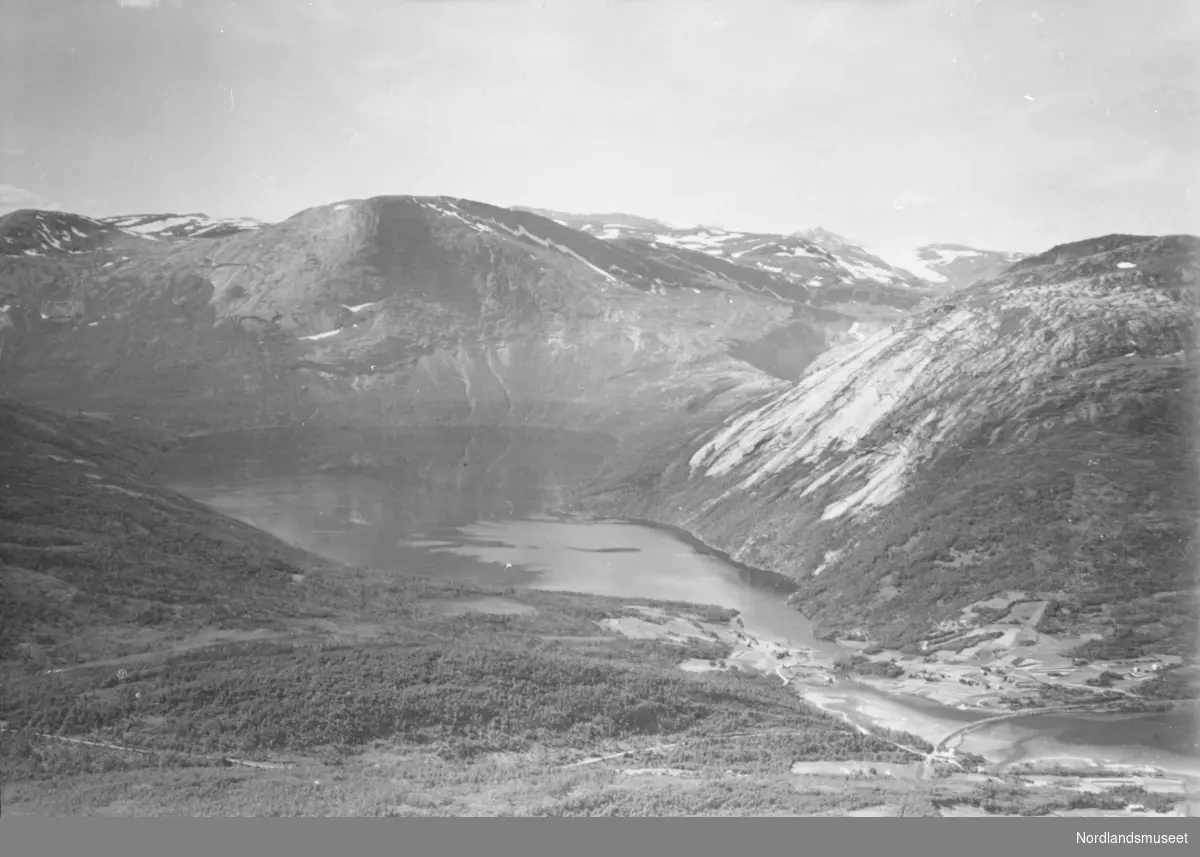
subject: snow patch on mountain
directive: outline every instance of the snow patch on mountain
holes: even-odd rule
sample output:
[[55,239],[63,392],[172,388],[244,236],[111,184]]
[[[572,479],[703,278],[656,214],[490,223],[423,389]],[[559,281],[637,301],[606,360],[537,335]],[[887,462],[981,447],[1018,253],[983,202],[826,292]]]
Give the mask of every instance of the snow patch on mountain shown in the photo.
[[723,248],[727,243],[745,237],[743,233],[736,233],[719,230],[700,229],[679,234],[660,233],[653,236],[653,240],[661,244],[705,252],[709,252]]
[[611,282],[621,284],[623,283],[619,279],[609,272],[595,265],[573,250],[550,239],[535,235],[527,230],[524,226],[519,226],[515,229],[498,222],[494,225],[516,237],[525,237],[547,248],[571,257],[582,263]]
[[933,283],[945,283],[949,280],[945,275],[930,267],[926,260],[919,257],[917,249],[907,251],[894,251],[885,255],[883,251],[876,251],[877,255],[881,256],[894,266],[906,271],[923,280]]
[[202,213],[186,214],[132,214],[104,218],[103,222],[117,227],[129,233],[145,237],[178,239],[223,237],[241,232],[261,229],[266,223],[252,218],[214,218]]
[[924,281],[954,288],[965,286],[982,279],[998,276],[1011,265],[1024,258],[1027,254],[977,249],[961,245],[931,244],[915,248],[880,250],[876,253],[892,266],[908,272]]
[[941,261],[950,262],[963,258],[976,258],[984,255],[981,251],[965,249],[950,249],[937,247],[933,249]]
[[341,328],[331,330],[311,335],[297,337],[302,340],[319,340],[331,337],[336,335],[340,332]]
[[91,252],[112,239],[126,233],[110,224],[86,216],[63,212],[28,209],[15,211],[0,217],[0,254],[10,256],[44,257],[50,255],[77,255]]
[[853,275],[859,278],[866,279],[885,284],[892,284],[898,279],[894,272],[890,272],[868,262],[857,264],[845,259],[839,259],[839,264]]
[[822,228],[789,235],[730,230],[718,225],[670,226],[663,222],[630,216],[604,217],[556,213],[557,220],[593,237],[614,242],[629,239],[644,241],[658,247],[692,251],[769,271],[807,288],[856,282],[865,285],[876,284],[904,288],[921,287],[921,281],[908,272],[891,268],[887,262],[844,238]]

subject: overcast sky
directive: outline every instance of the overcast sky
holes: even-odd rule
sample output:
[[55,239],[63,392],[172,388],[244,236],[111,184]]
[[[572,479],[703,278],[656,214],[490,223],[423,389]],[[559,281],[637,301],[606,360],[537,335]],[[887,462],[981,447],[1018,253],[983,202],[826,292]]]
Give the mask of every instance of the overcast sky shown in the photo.
[[1026,252],[1108,232],[1200,232],[1200,70],[1200,4],[1177,0],[845,0],[635,2],[460,0],[0,0],[0,208],[57,206],[93,216],[154,210],[281,219],[311,205],[383,194],[441,194],[582,212],[621,211],[680,222],[720,223],[732,228],[789,231],[820,225],[883,249],[943,240]]

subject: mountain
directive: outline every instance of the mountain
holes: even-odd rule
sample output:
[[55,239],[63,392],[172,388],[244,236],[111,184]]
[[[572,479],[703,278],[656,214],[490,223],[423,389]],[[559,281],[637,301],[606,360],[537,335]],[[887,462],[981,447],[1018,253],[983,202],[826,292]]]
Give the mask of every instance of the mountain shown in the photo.
[[0,469],[6,482],[0,508],[0,662],[21,658],[64,663],[74,654],[99,657],[130,626],[144,645],[156,629],[198,628],[231,618],[221,605],[238,602],[240,618],[264,622],[305,613],[303,591],[293,585],[295,577],[311,574],[340,577],[333,565],[160,486],[154,481],[153,462],[160,450],[155,438],[121,431],[106,420],[84,416],[73,418],[0,398]]
[[260,229],[267,224],[252,218],[214,218],[202,213],[188,214],[154,214],[126,215],[104,218],[103,222],[115,225],[127,231],[141,235],[167,239],[178,238],[212,238],[225,237],[243,232]]
[[955,289],[998,276],[1020,260],[1026,258],[1031,254],[976,249],[965,245],[946,243],[936,243],[921,246],[908,253],[889,258],[893,264],[929,283],[940,285],[947,289]]
[[86,254],[133,234],[122,229],[118,225],[84,216],[56,211],[41,211],[22,209],[0,216],[0,255],[9,256],[44,257],[48,255],[71,255]]
[[1045,612],[1039,630],[1052,629],[1086,650],[1123,653],[1195,651],[1198,489],[1194,465],[1196,428],[1195,319],[1200,238],[1109,236],[1061,246],[1020,261],[999,277],[962,289],[861,344],[844,345],[821,356],[799,382],[727,417],[720,425],[652,451],[633,471],[617,474],[586,501],[590,508],[679,525],[746,563],[788,574],[801,585],[794,601],[829,635],[874,640],[889,646],[916,646],[980,620],[967,608],[996,593],[1013,592]]
[[627,214],[577,214],[546,210],[545,215],[581,230],[610,240],[625,237],[634,237],[705,252],[727,258],[748,258],[756,263],[774,256],[778,260],[801,259],[817,260],[806,268],[799,261],[786,269],[790,277],[809,272],[812,286],[858,281],[898,285],[922,286],[921,282],[906,272],[898,270],[848,239],[822,228],[817,228],[787,234],[732,230],[715,225],[673,226],[658,220]]
[[[629,431],[755,397],[795,377],[830,344],[860,335],[853,316],[809,303],[810,290],[783,275],[661,242],[602,240],[542,216],[461,199],[393,196],[318,206],[275,224],[224,223],[221,229],[195,218],[140,216],[99,221],[51,212],[20,212],[0,219],[0,307],[0,390],[31,402],[114,413],[197,430],[278,423],[526,425]],[[88,243],[70,247],[57,237],[78,221]]]
[[715,226],[673,227],[655,220],[623,214],[601,215],[580,215],[552,212],[556,219],[579,230],[608,240],[637,239],[656,245],[700,252],[772,273],[815,290],[825,287],[858,284],[885,285],[920,288],[924,284],[907,273],[893,269],[887,263],[848,241],[823,230],[787,235],[770,233],[735,231]]
[[841,329],[832,342],[857,341],[892,324],[921,303],[943,293],[945,288],[893,266],[846,238],[821,228],[789,234],[738,231],[719,226],[672,226],[657,220],[628,214],[576,214],[548,210],[544,213],[562,224],[618,245],[630,246],[634,241],[646,252],[702,255],[771,275],[806,292],[805,303],[853,320],[850,329]]
[[177,215],[173,214],[150,214],[95,218],[66,212],[23,209],[0,216],[0,255],[38,257],[85,254],[119,243],[122,239],[165,240],[195,238],[219,238],[261,228],[266,224],[249,218],[218,219],[202,214]]
[[820,227],[795,232],[789,237],[794,240],[803,240],[831,257],[849,276],[843,275],[843,283],[858,282],[871,284],[923,288],[926,284],[914,278],[906,271],[894,268],[880,257],[871,253],[861,246],[847,238]]
[[668,230],[673,227],[662,221],[633,215],[616,213],[600,214],[574,214],[555,210],[520,206],[512,206],[513,210],[532,213],[554,220],[564,226],[572,226],[576,224],[611,223],[623,225],[628,228],[649,231]]

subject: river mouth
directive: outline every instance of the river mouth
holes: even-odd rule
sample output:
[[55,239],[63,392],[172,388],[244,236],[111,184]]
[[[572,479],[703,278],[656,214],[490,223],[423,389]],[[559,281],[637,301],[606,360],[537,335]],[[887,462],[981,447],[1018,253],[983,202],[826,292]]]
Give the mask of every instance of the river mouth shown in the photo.
[[[802,650],[807,663],[826,670],[845,648],[813,638],[811,622],[784,602],[795,584],[780,575],[741,566],[682,531],[648,522],[574,517],[554,513],[568,494],[599,472],[612,448],[607,438],[579,433],[489,429],[448,429],[383,435],[345,434],[317,436],[275,432],[192,438],[164,461],[159,474],[183,493],[299,547],[339,562],[447,581],[620,596],[624,598],[709,604],[739,610],[747,634],[780,648]],[[1195,713],[1179,708],[1169,713],[1083,716],[1041,715],[985,726],[965,736],[957,746],[1001,766],[1045,759],[1074,759],[1102,765],[1150,765],[1198,774]],[[987,714],[839,678],[833,687],[799,669],[791,681],[809,701],[856,724],[908,732],[934,742]],[[774,659],[768,647],[760,667],[770,672],[788,662]]]

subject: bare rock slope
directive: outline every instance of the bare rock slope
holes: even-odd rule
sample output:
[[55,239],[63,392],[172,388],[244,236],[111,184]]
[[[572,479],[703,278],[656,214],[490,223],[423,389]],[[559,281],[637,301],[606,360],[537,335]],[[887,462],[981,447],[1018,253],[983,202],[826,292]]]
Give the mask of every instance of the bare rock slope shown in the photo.
[[680,525],[746,563],[787,573],[800,583],[794,603],[818,619],[825,633],[911,646],[959,620],[964,606],[1001,590],[1039,593],[1052,602],[1046,621],[1110,651],[1194,652],[1197,491],[1194,464],[1195,411],[1194,332],[1200,240],[1193,237],[1109,236],[1060,247],[1020,262],[1001,277],[959,291],[867,341],[828,351],[792,388],[775,393],[670,449],[647,450],[647,461],[630,472],[618,473],[587,501],[593,507]]

